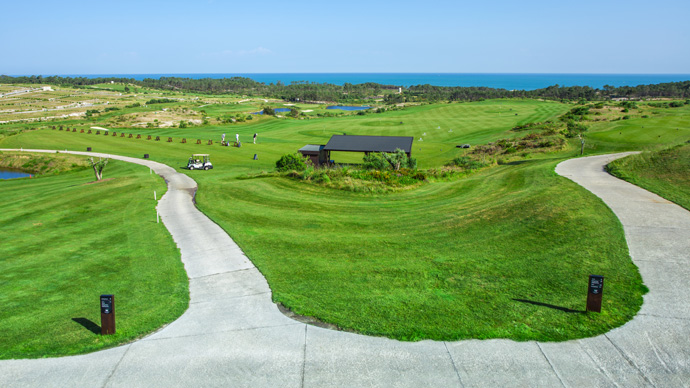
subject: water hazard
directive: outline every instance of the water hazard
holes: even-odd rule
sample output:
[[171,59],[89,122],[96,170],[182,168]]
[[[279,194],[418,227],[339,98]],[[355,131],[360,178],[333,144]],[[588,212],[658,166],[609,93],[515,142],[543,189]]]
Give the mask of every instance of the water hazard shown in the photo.
[[33,175],[28,173],[17,171],[4,170],[0,170],[0,180],[12,179],[19,178],[32,177]]
[[[290,112],[289,111],[291,110],[288,108],[276,108],[272,110],[276,113]],[[263,109],[262,111],[256,112],[252,112],[252,114],[258,114],[262,115],[264,114]]]
[[350,111],[366,110],[372,108],[369,106],[330,106],[325,109],[336,109]]

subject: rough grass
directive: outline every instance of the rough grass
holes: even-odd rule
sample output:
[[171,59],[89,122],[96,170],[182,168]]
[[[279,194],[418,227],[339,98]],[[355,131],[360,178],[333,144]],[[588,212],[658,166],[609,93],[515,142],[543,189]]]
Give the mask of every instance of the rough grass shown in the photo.
[[[0,191],[4,199],[0,204],[0,233],[3,242],[0,247],[0,358],[28,358],[82,353],[113,346],[135,339],[177,318],[186,309],[188,302],[188,283],[178,250],[164,226],[155,222],[153,191],[165,193],[165,184],[157,175],[150,175],[147,168],[111,160],[105,170],[106,181],[94,183],[93,172],[86,170],[22,180],[0,181]],[[117,335],[100,336],[99,298],[100,294],[115,294]]]
[[56,174],[73,170],[83,170],[88,168],[89,164],[85,158],[72,155],[65,154],[58,156],[51,154],[16,152],[0,152],[0,167],[24,171],[36,174],[47,175]]
[[690,210],[690,144],[684,144],[673,147],[652,152],[646,152],[613,161],[608,167],[608,171],[614,175],[657,194],[685,208]]

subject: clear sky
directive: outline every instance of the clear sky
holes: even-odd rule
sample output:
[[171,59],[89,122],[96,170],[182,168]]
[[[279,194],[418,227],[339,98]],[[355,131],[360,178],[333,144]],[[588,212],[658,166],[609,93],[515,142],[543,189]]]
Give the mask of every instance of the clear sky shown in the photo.
[[385,72],[514,73],[690,73],[690,0],[641,1],[598,0],[594,1],[440,1],[436,0],[394,1],[233,1],[212,0],[190,1],[24,1],[5,1],[0,32],[0,74],[46,74],[240,73]]

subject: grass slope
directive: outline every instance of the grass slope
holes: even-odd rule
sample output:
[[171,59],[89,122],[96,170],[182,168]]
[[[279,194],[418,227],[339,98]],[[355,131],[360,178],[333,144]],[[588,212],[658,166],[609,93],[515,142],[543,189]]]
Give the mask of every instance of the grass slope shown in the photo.
[[[155,222],[153,189],[161,195],[165,192],[165,184],[157,175],[150,175],[147,168],[112,160],[105,170],[105,178],[110,180],[93,183],[93,172],[87,169],[32,179],[0,181],[0,191],[5,199],[0,205],[0,232],[4,242],[0,247],[0,358],[44,357],[87,352],[129,341],[172,321],[184,312],[188,303],[188,283],[178,250],[164,226]],[[115,293],[117,334],[109,336],[100,336],[99,294]]]
[[[554,161],[535,161],[516,167],[501,167],[461,181],[432,184],[409,192],[373,197],[320,188],[280,178],[266,178],[249,181],[222,181],[200,191],[197,198],[200,207],[230,233],[269,280],[276,300],[302,315],[311,315],[349,330],[407,340],[429,339],[450,340],[469,338],[510,338],[520,340],[563,340],[600,334],[631,319],[641,305],[643,288],[636,267],[630,262],[621,226],[602,202],[563,178],[553,176]],[[605,274],[609,286],[602,315],[583,314],[587,279],[590,273]],[[232,206],[215,206],[231,200]]]
[[653,152],[647,152],[616,160],[608,165],[608,171],[614,175],[657,194],[685,208],[690,210],[690,144],[685,144]]
[[[161,142],[46,130],[29,131],[0,141],[3,147],[33,147],[100,151],[140,157],[145,153],[192,176],[199,183],[198,206],[232,235],[266,276],[277,300],[301,314],[311,315],[351,330],[403,339],[501,338],[555,340],[584,337],[602,333],[629,320],[638,310],[644,290],[636,268],[630,262],[622,230],[614,215],[594,196],[553,172],[554,165],[575,150],[514,164],[500,166],[462,180],[426,184],[412,191],[376,196],[332,190],[282,178],[243,179],[247,173],[273,169],[276,159],[307,144],[324,144],[332,134],[414,136],[413,153],[422,168],[437,167],[466,152],[454,146],[463,143],[478,144],[518,135],[509,131],[514,125],[556,118],[571,107],[560,103],[522,100],[498,100],[473,103],[424,105],[381,114],[307,120],[261,119],[248,124],[125,131],[162,136]],[[607,293],[602,315],[578,313],[583,309],[588,274],[597,273],[607,276]],[[240,148],[179,143],[182,137],[220,140],[222,132],[232,139],[237,132],[245,144]],[[192,152],[210,152],[215,166],[211,171],[188,171],[180,169]],[[595,152],[619,148],[615,141],[596,137],[607,130],[603,124],[592,129],[589,141]],[[361,161],[361,154],[336,155],[336,162]],[[650,129],[654,134],[669,131],[664,125]],[[259,145],[248,141],[255,132],[259,134]],[[640,142],[619,147],[633,149],[644,146]],[[174,143],[164,142],[168,135],[174,137]]]

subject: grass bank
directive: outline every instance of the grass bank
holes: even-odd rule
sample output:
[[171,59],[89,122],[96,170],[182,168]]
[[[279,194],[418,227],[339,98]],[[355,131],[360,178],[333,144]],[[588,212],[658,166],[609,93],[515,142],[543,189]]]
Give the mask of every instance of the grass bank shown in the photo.
[[89,164],[85,158],[77,156],[65,154],[57,156],[52,154],[17,152],[0,152],[0,167],[8,168],[14,170],[19,170],[42,175],[53,175],[74,170],[83,170],[89,168]]
[[[0,190],[4,199],[0,204],[0,233],[3,237],[0,252],[0,358],[29,358],[82,353],[113,346],[132,340],[173,320],[183,313],[188,303],[188,283],[178,250],[164,226],[155,222],[153,189],[162,194],[166,188],[162,178],[150,174],[147,168],[112,160],[105,169],[105,180],[95,184],[92,170],[80,168],[61,174],[20,180],[0,181]],[[116,294],[117,335],[100,336],[99,294]],[[74,156],[44,155],[38,158],[52,158],[54,165],[73,164]]]
[[[637,268],[631,263],[620,224],[599,199],[553,172],[556,160],[535,160],[516,166],[499,166],[458,181],[438,182],[407,191],[382,195],[369,195],[311,185],[278,176],[252,180],[220,180],[204,185],[197,195],[198,206],[226,229],[265,275],[273,291],[274,300],[303,315],[312,316],[348,330],[406,340],[432,339],[499,338],[551,341],[599,335],[630,320],[640,307],[644,290]],[[593,273],[606,275],[608,291],[602,314],[583,314],[588,274]]]
[[609,172],[618,177],[655,193],[685,208],[690,210],[690,173],[688,169],[690,165],[690,144],[685,144],[652,152],[646,152],[613,161],[607,168]]

